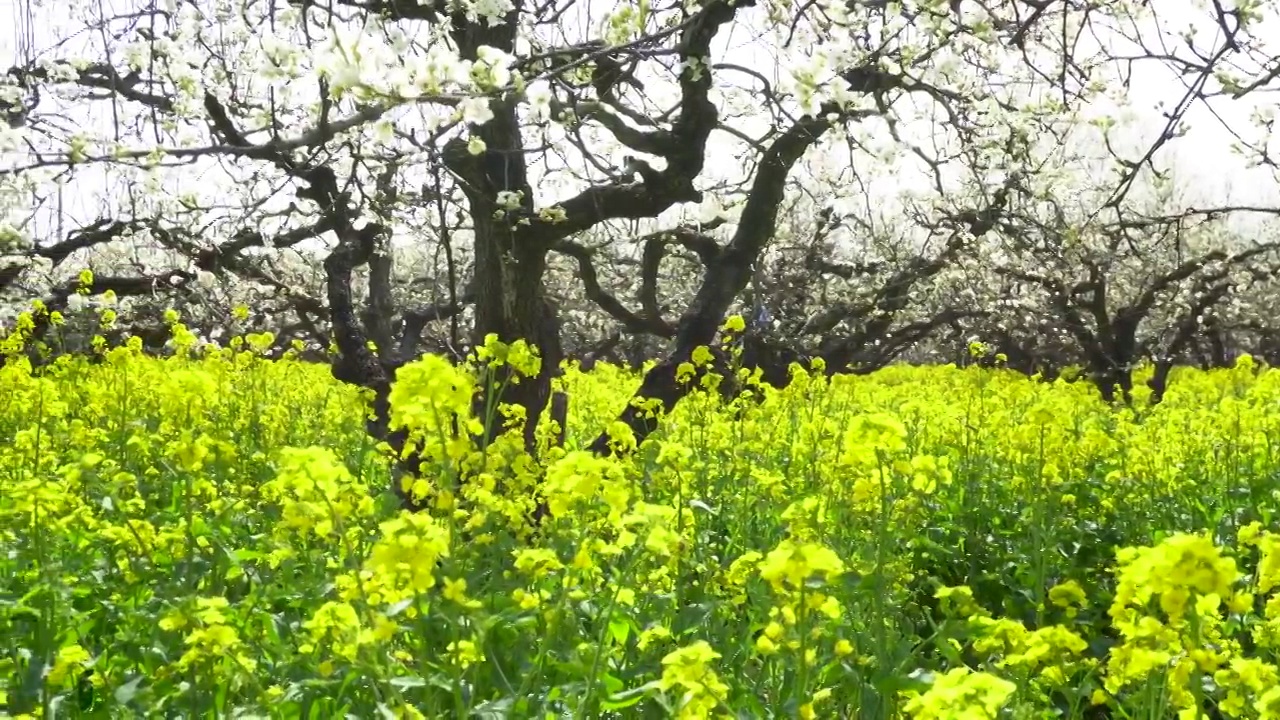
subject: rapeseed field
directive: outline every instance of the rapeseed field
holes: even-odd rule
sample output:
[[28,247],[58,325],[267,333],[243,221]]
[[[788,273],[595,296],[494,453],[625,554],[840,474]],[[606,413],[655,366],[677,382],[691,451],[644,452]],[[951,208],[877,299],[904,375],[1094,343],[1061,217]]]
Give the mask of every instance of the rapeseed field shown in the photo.
[[[62,357],[36,374],[14,347],[0,374],[0,713],[13,717],[462,718],[534,717],[1065,718],[1280,718],[1280,375],[1243,358],[1233,370],[1179,372],[1163,404],[1108,408],[1087,383],[1042,383],[1002,370],[895,367],[864,377],[824,377],[796,366],[792,385],[725,404],[717,393],[693,393],[643,442],[604,459],[581,449],[616,417],[640,379],[615,367],[566,372],[568,442],[531,460],[514,431],[480,450],[468,411],[481,371],[430,356],[403,368],[392,396],[393,418],[429,464],[407,490],[430,499],[425,513],[402,512],[392,492],[387,450],[365,434],[363,392],[332,380],[327,367],[263,355],[272,338],[253,334],[197,358],[175,317],[176,354],[164,359],[144,356],[136,343],[83,358]],[[487,358],[527,372],[538,360],[527,348],[489,344]],[[517,427],[522,418],[495,408],[490,421]],[[549,512],[535,527],[529,519],[541,501]]]

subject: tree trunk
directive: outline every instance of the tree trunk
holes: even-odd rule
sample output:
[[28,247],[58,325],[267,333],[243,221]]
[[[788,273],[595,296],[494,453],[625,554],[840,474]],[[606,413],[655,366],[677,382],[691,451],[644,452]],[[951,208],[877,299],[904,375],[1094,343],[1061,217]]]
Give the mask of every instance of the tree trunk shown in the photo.
[[[465,140],[457,137],[445,146],[445,162],[458,178],[468,202],[474,228],[476,304],[472,343],[479,348],[491,334],[505,344],[522,339],[536,347],[543,359],[538,375],[516,383],[504,383],[509,369],[503,368],[495,379],[503,389],[498,397],[488,387],[478,400],[478,409],[495,408],[499,402],[523,406],[527,419],[524,430],[525,448],[534,453],[537,424],[551,397],[551,381],[559,371],[562,352],[557,311],[545,296],[544,283],[548,245],[520,237],[521,222],[533,215],[533,190],[529,183],[525,149],[514,98],[491,99],[493,118],[482,125],[469,127],[471,134],[483,141],[485,150],[472,155]],[[506,22],[493,27],[465,22],[456,32],[463,56],[474,61],[482,44],[513,51],[517,12],[513,10]],[[495,414],[485,442],[500,430],[502,417]]]
[[[478,297],[472,342],[479,348],[489,334],[495,334],[500,342],[509,343],[522,339],[536,347],[541,357],[540,371],[535,377],[522,379],[517,383],[508,382],[499,397],[492,397],[486,392],[479,400],[481,410],[496,406],[497,401],[522,406],[527,414],[524,432],[526,449],[533,454],[538,421],[550,401],[552,380],[559,372],[563,355],[557,309],[544,293],[545,254],[530,251],[514,262],[501,256],[495,257],[500,248],[498,243],[483,241],[477,232],[477,281]],[[494,379],[499,384],[508,378],[504,367]],[[490,427],[486,441],[500,428]],[[496,416],[495,423],[501,423],[501,416]]]

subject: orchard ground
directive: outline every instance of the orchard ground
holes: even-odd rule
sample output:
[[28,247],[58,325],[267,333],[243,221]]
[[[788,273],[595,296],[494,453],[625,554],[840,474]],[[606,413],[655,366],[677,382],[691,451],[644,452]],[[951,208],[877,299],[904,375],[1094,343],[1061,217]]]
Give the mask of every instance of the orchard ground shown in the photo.
[[[1280,494],[1280,375],[1243,357],[1233,370],[1179,371],[1163,404],[1111,408],[1085,383],[1042,383],[1002,370],[900,367],[830,380],[797,367],[790,387],[725,405],[717,393],[692,393],[643,444],[604,459],[581,449],[616,417],[640,377],[607,365],[563,378],[570,399],[566,446],[548,447],[556,429],[545,421],[539,462],[525,454],[517,431],[477,449],[467,412],[481,371],[428,356],[402,369],[393,397],[393,421],[408,429],[428,465],[410,489],[430,499],[425,513],[403,513],[391,491],[386,449],[365,434],[363,392],[332,380],[328,367],[261,357],[271,338],[253,335],[198,358],[186,355],[180,324],[176,356],[158,360],[128,346],[57,360],[37,372],[17,353],[0,370],[0,508],[0,711],[14,717],[710,717],[1009,718],[1162,717],[1280,718]],[[537,360],[526,349],[488,346],[518,369]],[[528,520],[542,501],[550,512],[536,527]]]

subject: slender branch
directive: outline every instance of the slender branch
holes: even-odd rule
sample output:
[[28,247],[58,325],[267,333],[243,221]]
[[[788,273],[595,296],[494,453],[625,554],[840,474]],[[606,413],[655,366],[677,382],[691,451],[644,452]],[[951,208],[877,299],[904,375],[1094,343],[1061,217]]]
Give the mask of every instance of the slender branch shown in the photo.
[[600,285],[597,272],[592,261],[592,250],[565,239],[555,243],[554,250],[575,259],[578,265],[578,276],[582,280],[587,297],[624,325],[629,332],[641,334],[650,334],[668,338],[674,336],[674,329],[659,317],[641,316],[629,310],[612,294],[607,291]]

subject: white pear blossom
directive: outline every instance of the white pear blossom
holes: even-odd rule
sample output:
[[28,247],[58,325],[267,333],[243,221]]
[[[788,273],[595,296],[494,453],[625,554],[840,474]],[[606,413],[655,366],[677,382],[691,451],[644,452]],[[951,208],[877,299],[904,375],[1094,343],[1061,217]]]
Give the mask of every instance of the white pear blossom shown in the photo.
[[551,108],[552,92],[549,84],[544,81],[538,81],[530,84],[526,92],[526,98],[535,121],[544,122],[551,119]]
[[478,60],[471,66],[470,75],[477,88],[484,90],[490,90],[504,88],[511,83],[512,77],[510,66],[514,59],[511,55],[500,50],[489,46],[481,46],[477,52]]
[[513,191],[503,190],[498,193],[496,200],[497,205],[504,210],[514,210],[520,207],[523,197],[523,193],[519,191]]
[[459,103],[458,114],[464,122],[474,125],[482,125],[493,119],[494,115],[488,99],[483,97],[470,97]]
[[514,4],[509,0],[450,0],[450,5],[453,10],[462,9],[468,20],[474,22],[481,21],[489,27],[494,27],[502,23],[504,19],[514,8]]

